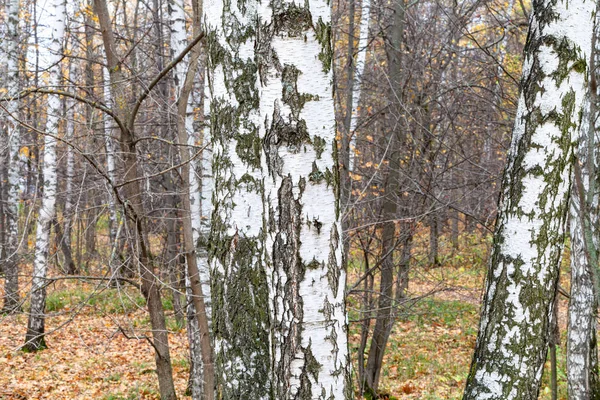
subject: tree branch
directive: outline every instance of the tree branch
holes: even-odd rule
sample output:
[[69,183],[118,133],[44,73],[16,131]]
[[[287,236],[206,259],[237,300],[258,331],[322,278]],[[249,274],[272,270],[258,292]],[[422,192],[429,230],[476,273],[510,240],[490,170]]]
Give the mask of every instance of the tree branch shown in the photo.
[[204,32],[201,32],[198,36],[191,41],[182,51],[179,55],[172,60],[150,83],[144,90],[138,98],[129,117],[128,126],[131,127],[133,126],[138,112],[142,104],[154,87],[195,47],[205,36]]

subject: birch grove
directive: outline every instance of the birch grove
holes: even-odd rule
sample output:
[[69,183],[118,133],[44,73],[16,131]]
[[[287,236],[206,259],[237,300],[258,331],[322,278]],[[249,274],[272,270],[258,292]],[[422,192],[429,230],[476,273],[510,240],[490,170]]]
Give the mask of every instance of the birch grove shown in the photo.
[[597,3],[590,0],[463,0],[342,0],[338,1],[120,0],[37,1],[5,0],[0,18],[0,357],[0,395],[34,398],[290,399],[425,398],[506,399],[567,398],[584,400],[598,398],[597,310],[600,283],[598,265],[598,74]]

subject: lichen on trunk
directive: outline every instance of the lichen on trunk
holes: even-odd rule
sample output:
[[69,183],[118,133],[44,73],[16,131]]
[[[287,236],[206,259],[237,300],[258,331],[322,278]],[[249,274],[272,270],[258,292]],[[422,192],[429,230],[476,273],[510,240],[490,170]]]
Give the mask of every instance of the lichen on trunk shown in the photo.
[[330,6],[324,1],[298,2],[276,0],[268,2],[215,2],[204,7],[208,24],[208,87],[211,91],[210,120],[213,154],[214,194],[211,239],[213,330],[215,336],[218,389],[224,398],[233,393],[244,398],[294,399],[351,399],[344,298],[345,274],[341,266],[342,250],[338,200],[339,196],[332,89]]
[[588,0],[547,0],[534,2],[530,29],[526,45],[521,91],[500,203],[477,343],[463,399],[537,399],[544,362],[546,358],[550,324],[557,287],[559,262],[565,237],[573,142],[577,140],[587,79],[587,62],[591,48],[592,27],[595,2]]

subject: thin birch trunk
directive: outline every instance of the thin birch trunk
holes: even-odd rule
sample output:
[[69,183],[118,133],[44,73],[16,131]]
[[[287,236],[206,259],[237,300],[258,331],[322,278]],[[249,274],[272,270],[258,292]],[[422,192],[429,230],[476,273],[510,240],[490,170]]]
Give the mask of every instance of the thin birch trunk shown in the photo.
[[[109,267],[111,271],[111,276],[115,278],[119,277],[120,271],[120,261],[117,263],[119,259],[119,242],[117,233],[119,229],[120,220],[113,188],[107,186],[109,205],[109,234],[111,249],[111,253],[109,261]],[[117,178],[116,174],[115,147],[112,136],[113,130],[111,125],[112,121],[108,115],[103,114],[104,141],[106,152],[107,174],[113,184]],[[107,68],[103,67],[103,86],[105,104],[111,104],[110,83],[109,73]]]
[[[193,227],[200,222],[199,182],[195,173],[196,165],[188,147],[180,146],[180,157],[183,164],[181,174],[184,186],[189,191],[181,196],[184,243],[187,264],[186,279],[187,295],[191,300],[188,306],[188,315],[196,315],[189,319],[188,333],[190,341],[191,367],[189,384],[191,394],[194,399],[214,399],[214,371],[209,331],[210,313],[210,302],[205,301],[211,296],[207,277],[202,275],[199,268],[206,265],[202,253],[195,251],[199,238],[199,231]],[[195,146],[193,136],[187,132],[193,129],[193,107],[191,94],[198,65],[198,59],[200,55],[200,46],[196,46],[189,56],[175,67],[175,75],[177,106],[177,130],[179,142]],[[187,37],[185,27],[185,15],[182,3],[172,4],[171,13],[171,46],[175,54],[179,53],[187,46]],[[193,31],[195,35],[200,35],[200,20],[202,13],[202,2],[197,0],[194,4]]]
[[[24,349],[28,351],[36,351],[46,347],[44,338],[45,322],[45,311],[46,279],[48,268],[49,239],[51,227],[56,211],[57,172],[56,139],[49,135],[44,135],[43,164],[43,189],[42,202],[37,221],[33,278],[30,298],[31,303]],[[49,87],[56,87],[60,86],[61,74],[62,44],[64,37],[66,18],[66,5],[64,0],[52,0],[45,11],[44,20],[48,22],[47,31],[49,42],[44,59],[45,63],[49,68],[50,75],[49,82]],[[47,100],[47,112],[46,131],[55,135],[58,133],[59,117],[62,108],[59,96],[50,94]]]
[[570,213],[571,257],[571,284],[567,346],[567,377],[569,398],[575,400],[600,399],[600,380],[598,376],[598,356],[596,326],[598,302],[598,235],[593,228],[599,223],[598,206],[598,154],[599,132],[595,125],[598,114],[597,78],[596,63],[599,56],[597,31],[600,27],[596,17],[590,60],[590,85],[580,132],[580,139],[576,151],[573,185],[571,192]]
[[534,2],[526,46],[521,92],[500,202],[477,343],[463,399],[537,399],[548,348],[549,328],[552,317],[559,273],[559,263],[565,236],[573,142],[577,140],[587,83],[588,60],[590,55],[595,2],[588,0],[546,0]]
[[362,83],[366,61],[367,50],[370,36],[369,35],[371,4],[371,0],[361,0],[361,10],[359,26],[359,37],[358,44],[356,48],[356,59],[352,66],[352,76],[349,99],[352,99],[346,104],[351,104],[351,108],[345,117],[345,123],[348,127],[349,149],[349,154],[348,169],[351,173],[354,169],[356,144],[357,140],[355,132],[357,128],[360,114],[358,108],[362,91]]
[[[6,137],[6,143],[8,147],[7,179],[6,204],[4,204],[5,224],[4,228],[5,238],[3,252],[5,256],[3,268],[6,277],[5,282],[2,313],[16,312],[21,310],[19,291],[19,261],[18,252],[19,244],[18,211],[19,202],[18,195],[20,161],[19,156],[20,140],[19,129],[14,118],[18,117],[19,105],[17,101],[11,101],[6,104],[6,129],[3,133]],[[8,95],[16,94],[19,90],[18,37],[19,10],[20,6],[19,0],[9,0],[5,4],[7,20],[6,28],[7,32],[5,44],[6,48],[6,87]]]
[[587,247],[584,230],[590,227],[584,227],[582,219],[586,218],[581,212],[582,200],[579,189],[574,187],[572,191],[570,215],[571,253],[571,295],[569,305],[569,314],[567,348],[567,374],[569,398],[575,400],[600,399],[598,372],[598,364],[596,336],[597,301],[593,267],[588,256],[589,252],[594,250]]
[[[63,212],[63,219],[64,233],[59,241],[65,260],[67,274],[75,274],[77,271],[72,255],[71,243],[73,215],[75,207],[74,194],[74,185],[75,163],[73,147],[69,145],[74,139],[74,129],[75,107],[73,99],[65,98],[66,116],[66,125],[65,140],[67,141],[66,152],[66,181],[65,200]],[[73,62],[69,62],[69,78],[73,79],[74,71]],[[55,226],[60,229],[57,222]]]

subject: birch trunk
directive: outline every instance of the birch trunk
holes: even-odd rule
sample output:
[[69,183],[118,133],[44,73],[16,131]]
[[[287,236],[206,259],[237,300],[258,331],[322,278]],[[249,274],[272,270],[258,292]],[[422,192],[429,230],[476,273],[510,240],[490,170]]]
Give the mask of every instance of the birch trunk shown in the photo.
[[[359,26],[359,37],[358,44],[356,48],[356,60],[349,69],[349,80],[350,84],[347,104],[351,105],[351,109],[348,109],[345,118],[349,143],[348,160],[348,169],[350,172],[354,170],[356,142],[356,136],[355,132],[358,126],[359,116],[358,107],[362,90],[362,82],[366,61],[367,49],[369,41],[370,14],[371,10],[371,0],[361,0],[361,10]],[[344,197],[342,197],[341,201],[344,201]],[[354,48],[351,52],[354,53]]]
[[[581,207],[586,205],[579,191],[583,188],[583,183],[580,188],[574,187],[572,192],[570,215],[571,255],[571,295],[569,305],[569,315],[567,349],[567,372],[569,399],[577,400],[600,399],[598,372],[598,362],[596,333],[597,301],[593,265],[589,256],[596,249],[590,249],[586,239],[586,231],[591,228],[583,220],[587,218],[583,213]],[[583,175],[583,179],[579,178],[581,183],[587,177]]]
[[[119,226],[120,222],[115,195],[112,187],[107,188],[109,204],[109,236],[111,248],[111,255],[109,261],[109,266],[112,278],[118,278],[120,274],[120,263],[117,264],[119,243],[118,237]],[[115,147],[112,135],[113,131],[111,125],[111,120],[109,116],[104,114],[103,118],[105,147],[106,151],[107,175],[113,184],[117,181],[115,155]],[[104,100],[106,104],[111,104],[110,83],[110,78],[107,67],[103,67]]]
[[500,203],[477,343],[463,399],[537,399],[540,381],[547,352],[549,332],[557,286],[559,261],[564,241],[573,141],[577,140],[587,79],[587,61],[590,55],[595,3],[588,0],[545,0],[534,3],[526,47],[520,98]]
[[[75,107],[73,99],[65,99],[66,115],[66,129],[65,140],[67,141],[66,152],[66,187],[65,200],[63,212],[64,233],[59,241],[65,260],[66,268],[66,272],[72,275],[76,273],[77,269],[72,256],[72,248],[71,243],[73,215],[75,207],[73,181],[74,181],[75,167],[74,151],[73,147],[67,144],[74,140],[74,129]],[[69,64],[69,77],[72,79],[75,72],[72,61]],[[60,230],[57,220],[56,227]]]
[[571,192],[570,215],[571,254],[571,291],[570,296],[567,347],[567,377],[569,398],[575,400],[600,399],[600,381],[598,375],[598,356],[596,326],[598,302],[597,297],[598,252],[598,236],[593,229],[599,222],[597,190],[598,186],[598,128],[594,129],[598,114],[597,78],[596,63],[599,55],[598,48],[598,19],[596,17],[592,42],[592,53],[590,57],[590,85],[580,132],[580,138],[576,152],[573,185]]
[[[194,219],[199,219],[199,185],[195,172],[195,162],[188,147],[179,146],[180,156],[182,163],[181,174],[184,186],[189,191],[183,194],[181,199],[184,242],[187,266],[186,281],[188,298],[192,299],[188,306],[188,315],[194,315],[188,328],[191,355],[190,386],[192,398],[214,399],[214,371],[209,330],[210,311],[205,300],[211,295],[205,269],[201,273],[198,267],[206,265],[201,253],[196,252],[199,231],[194,230]],[[175,68],[175,75],[177,106],[177,130],[179,143],[195,145],[194,141],[188,131],[193,129],[193,107],[190,94],[192,90],[198,64],[200,47],[196,46],[188,58],[183,60]],[[177,55],[186,47],[187,41],[183,3],[175,3],[171,9],[171,47]],[[195,35],[200,35],[201,1],[194,2],[194,16],[193,31]]]
[[205,21],[227,21],[224,25],[208,25],[209,87],[211,91],[210,115],[215,187],[210,256],[213,286],[213,329],[216,345],[218,394],[224,398],[283,399],[351,399],[344,298],[345,278],[339,214],[339,178],[337,167],[331,67],[331,10],[325,1],[315,0],[300,4],[286,1],[273,1],[268,3],[246,2],[241,9],[236,2],[215,2],[206,6]]
[[255,20],[258,4],[253,0],[245,4],[244,11],[239,10],[236,2],[225,0],[205,4],[203,18],[207,35],[207,87],[209,94],[210,136],[213,150],[214,182],[212,227],[210,235],[209,260],[211,269],[212,307],[212,330],[215,352],[215,380],[218,398],[270,399],[269,370],[269,319],[266,307],[269,298],[266,277],[262,262],[262,254],[264,243],[263,218],[263,192],[261,162],[261,148],[257,110],[259,96],[257,88],[257,67],[254,61]]
[[[43,189],[42,202],[37,221],[33,278],[30,298],[31,303],[24,349],[28,351],[36,351],[46,347],[44,338],[46,281],[48,266],[49,238],[52,222],[55,216],[56,208],[57,172],[56,139],[49,135],[44,135],[43,162]],[[44,33],[48,35],[48,44],[43,57],[45,66],[49,67],[49,87],[56,87],[60,86],[61,74],[62,44],[64,37],[66,18],[66,5],[64,0],[51,0],[41,20],[49,22]],[[59,120],[59,114],[62,108],[60,98],[56,95],[48,95],[47,104],[47,117],[45,130],[50,133],[56,135],[58,130]]]
[[264,21],[259,27],[258,53],[261,88],[259,103],[259,132],[264,133],[263,145],[265,169],[264,188],[266,243],[264,255],[266,260],[271,324],[271,371],[274,399],[352,399],[344,297],[346,276],[342,267],[343,249],[339,202],[339,177],[337,165],[331,62],[331,13],[327,1],[316,0],[303,3],[287,2],[272,2],[269,8],[259,8],[259,20]]
[[[7,181],[6,202],[4,206],[5,220],[4,233],[5,231],[4,252],[5,257],[3,267],[5,275],[5,286],[2,313],[9,313],[19,311],[21,307],[19,292],[19,264],[18,249],[19,245],[18,212],[19,156],[20,140],[18,127],[14,118],[18,117],[19,104],[15,100],[6,104],[7,114],[4,134],[6,138],[5,142],[8,146]],[[9,96],[17,93],[19,88],[18,44],[19,0],[11,0],[6,2],[6,16],[7,16],[5,49],[6,65],[6,89]]]

